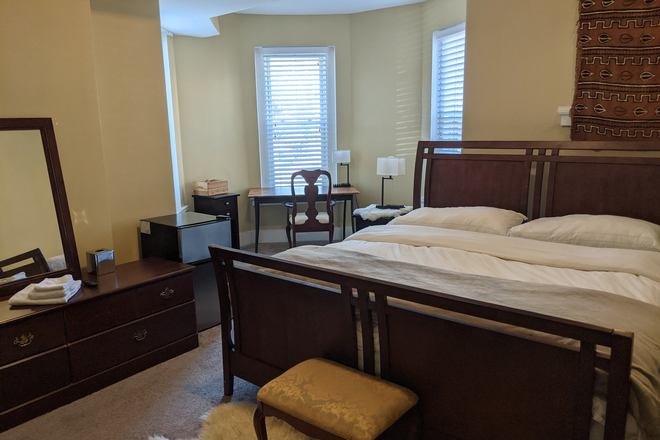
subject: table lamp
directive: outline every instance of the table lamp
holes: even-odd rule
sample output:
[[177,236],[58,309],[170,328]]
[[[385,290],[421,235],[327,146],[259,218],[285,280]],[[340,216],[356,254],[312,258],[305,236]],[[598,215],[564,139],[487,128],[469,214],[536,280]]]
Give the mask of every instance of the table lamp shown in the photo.
[[333,153],[333,163],[337,163],[341,166],[346,166],[347,170],[347,177],[345,183],[339,183],[332,185],[335,187],[351,187],[349,176],[350,151],[351,150],[334,150]]
[[[377,175],[382,175],[381,196],[381,204],[376,207],[382,209],[399,209],[405,206],[401,205],[384,205],[384,179],[393,180],[393,176],[400,176],[405,174],[405,159],[390,156],[385,158],[386,157],[377,158]],[[383,177],[388,176],[390,177]]]

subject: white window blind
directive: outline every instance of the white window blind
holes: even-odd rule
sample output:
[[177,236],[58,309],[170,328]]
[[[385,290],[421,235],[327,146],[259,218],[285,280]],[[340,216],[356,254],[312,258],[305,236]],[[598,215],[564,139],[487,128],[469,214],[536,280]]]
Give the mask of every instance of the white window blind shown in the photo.
[[465,22],[433,33],[432,80],[432,92],[431,127],[430,140],[443,141],[462,140],[463,89],[464,79],[465,45]]
[[262,187],[289,186],[292,172],[304,169],[325,169],[335,175],[334,169],[330,169],[330,152],[336,149],[335,73],[334,60],[334,47],[290,47],[268,48],[256,47],[255,52],[256,81]]

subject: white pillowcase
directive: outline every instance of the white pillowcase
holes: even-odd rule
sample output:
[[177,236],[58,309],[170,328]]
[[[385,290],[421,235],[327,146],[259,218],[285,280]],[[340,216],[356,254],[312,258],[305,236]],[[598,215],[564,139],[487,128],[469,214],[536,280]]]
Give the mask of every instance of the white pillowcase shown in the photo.
[[431,208],[429,207],[419,208],[392,220],[389,224],[397,224],[427,226],[451,229],[480,232],[501,235],[506,235],[510,228],[519,225],[528,218],[523,215],[514,211],[496,208],[479,206],[474,207]]
[[590,215],[577,214],[559,217],[540,218],[512,228],[507,235],[514,237],[519,237],[537,240],[595,247],[628,249],[660,251],[660,226],[646,221],[626,217],[609,215]]

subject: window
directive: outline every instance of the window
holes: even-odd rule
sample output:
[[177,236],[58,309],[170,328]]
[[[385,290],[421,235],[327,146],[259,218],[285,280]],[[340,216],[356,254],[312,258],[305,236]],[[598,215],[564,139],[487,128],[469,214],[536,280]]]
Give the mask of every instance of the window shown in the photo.
[[431,128],[430,139],[436,141],[447,141],[462,140],[463,85],[464,81],[465,37],[465,22],[433,33],[432,80],[432,91]]
[[292,172],[303,169],[326,169],[334,175],[335,169],[330,170],[330,153],[336,149],[335,77],[334,56],[334,47],[276,47],[268,48],[256,47],[255,54],[256,86],[262,187],[289,186]]

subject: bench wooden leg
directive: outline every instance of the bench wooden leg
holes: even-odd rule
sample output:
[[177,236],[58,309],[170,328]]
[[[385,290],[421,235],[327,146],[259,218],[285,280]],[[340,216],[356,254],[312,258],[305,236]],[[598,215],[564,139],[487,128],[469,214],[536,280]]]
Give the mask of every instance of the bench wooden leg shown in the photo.
[[258,440],[268,440],[265,422],[265,415],[263,411],[263,404],[260,402],[258,402],[257,408],[255,411],[253,421],[255,431]]

